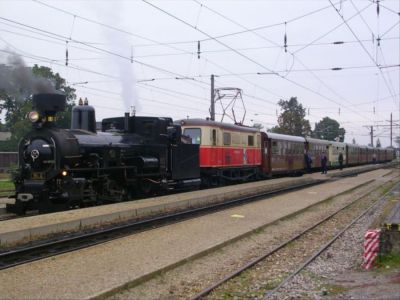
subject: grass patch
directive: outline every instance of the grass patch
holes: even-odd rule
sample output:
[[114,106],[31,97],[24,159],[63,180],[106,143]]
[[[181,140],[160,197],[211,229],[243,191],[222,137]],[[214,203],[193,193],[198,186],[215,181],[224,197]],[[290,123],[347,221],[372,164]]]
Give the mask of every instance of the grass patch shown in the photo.
[[261,227],[259,228],[258,228],[252,233],[257,234],[261,234],[265,233],[265,229]]
[[400,266],[400,254],[395,253],[391,253],[383,256],[379,256],[377,260],[376,261],[376,265],[378,268],[385,269],[399,268]]
[[15,187],[13,182],[11,181],[0,181],[0,191],[3,190],[7,190],[14,189]]
[[0,180],[4,179],[8,180],[11,180],[11,176],[10,173],[0,173]]
[[388,184],[387,184],[380,188],[382,189],[380,191],[382,195],[385,194],[391,190],[389,189],[391,189],[397,184],[397,180],[396,182],[388,182]]
[[347,290],[348,292],[348,288],[345,287],[340,285],[332,284],[324,284],[322,287],[327,291],[328,295],[333,296],[345,293]]

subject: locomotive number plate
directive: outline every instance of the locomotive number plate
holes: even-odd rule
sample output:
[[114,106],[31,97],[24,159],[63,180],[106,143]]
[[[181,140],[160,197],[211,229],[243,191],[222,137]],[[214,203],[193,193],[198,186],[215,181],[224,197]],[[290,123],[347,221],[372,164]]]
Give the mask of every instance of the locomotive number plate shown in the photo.
[[45,173],[43,172],[32,172],[32,174],[31,178],[34,180],[44,180],[45,178]]

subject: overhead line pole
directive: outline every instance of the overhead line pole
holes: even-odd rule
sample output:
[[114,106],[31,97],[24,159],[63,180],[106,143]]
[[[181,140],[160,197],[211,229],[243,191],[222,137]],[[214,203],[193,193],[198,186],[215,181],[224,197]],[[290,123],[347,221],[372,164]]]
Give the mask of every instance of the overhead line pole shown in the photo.
[[390,119],[390,147],[392,147],[392,125],[393,123],[392,118],[392,114],[391,112]]
[[373,142],[373,126],[371,126],[371,134],[370,132],[371,138],[371,147],[374,147]]
[[370,128],[370,139],[371,137],[370,144],[372,148],[373,146],[373,125],[366,125],[362,127]]
[[211,95],[210,112],[210,119],[213,121],[215,121],[215,100],[214,81],[214,76],[212,73],[211,78]]

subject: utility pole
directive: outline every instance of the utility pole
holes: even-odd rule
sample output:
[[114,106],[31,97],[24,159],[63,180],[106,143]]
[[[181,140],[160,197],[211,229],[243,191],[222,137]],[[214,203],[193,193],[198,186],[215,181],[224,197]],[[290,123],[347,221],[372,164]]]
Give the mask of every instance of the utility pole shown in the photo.
[[371,147],[374,147],[373,142],[373,126],[371,126],[371,134],[370,132],[371,138]]
[[392,118],[392,114],[391,112],[390,119],[390,146],[392,149],[392,125],[393,123]]
[[212,73],[211,78],[211,98],[210,115],[210,119],[213,121],[215,121],[215,101],[214,96],[215,98],[214,83],[214,76]]
[[373,146],[373,125],[369,126],[370,125],[366,125],[362,127],[370,128],[370,137],[371,139],[370,144],[372,148]]

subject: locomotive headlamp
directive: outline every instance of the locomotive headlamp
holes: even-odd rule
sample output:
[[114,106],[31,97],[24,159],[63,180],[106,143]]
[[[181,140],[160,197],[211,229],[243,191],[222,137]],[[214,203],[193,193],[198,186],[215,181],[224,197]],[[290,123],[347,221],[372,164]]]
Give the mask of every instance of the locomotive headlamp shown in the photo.
[[68,175],[68,172],[65,170],[63,170],[61,174],[63,175],[61,176],[65,176],[64,177]]
[[30,112],[29,112],[28,116],[29,120],[33,123],[37,123],[35,122],[39,121],[40,117],[39,113],[36,111],[32,111]]

